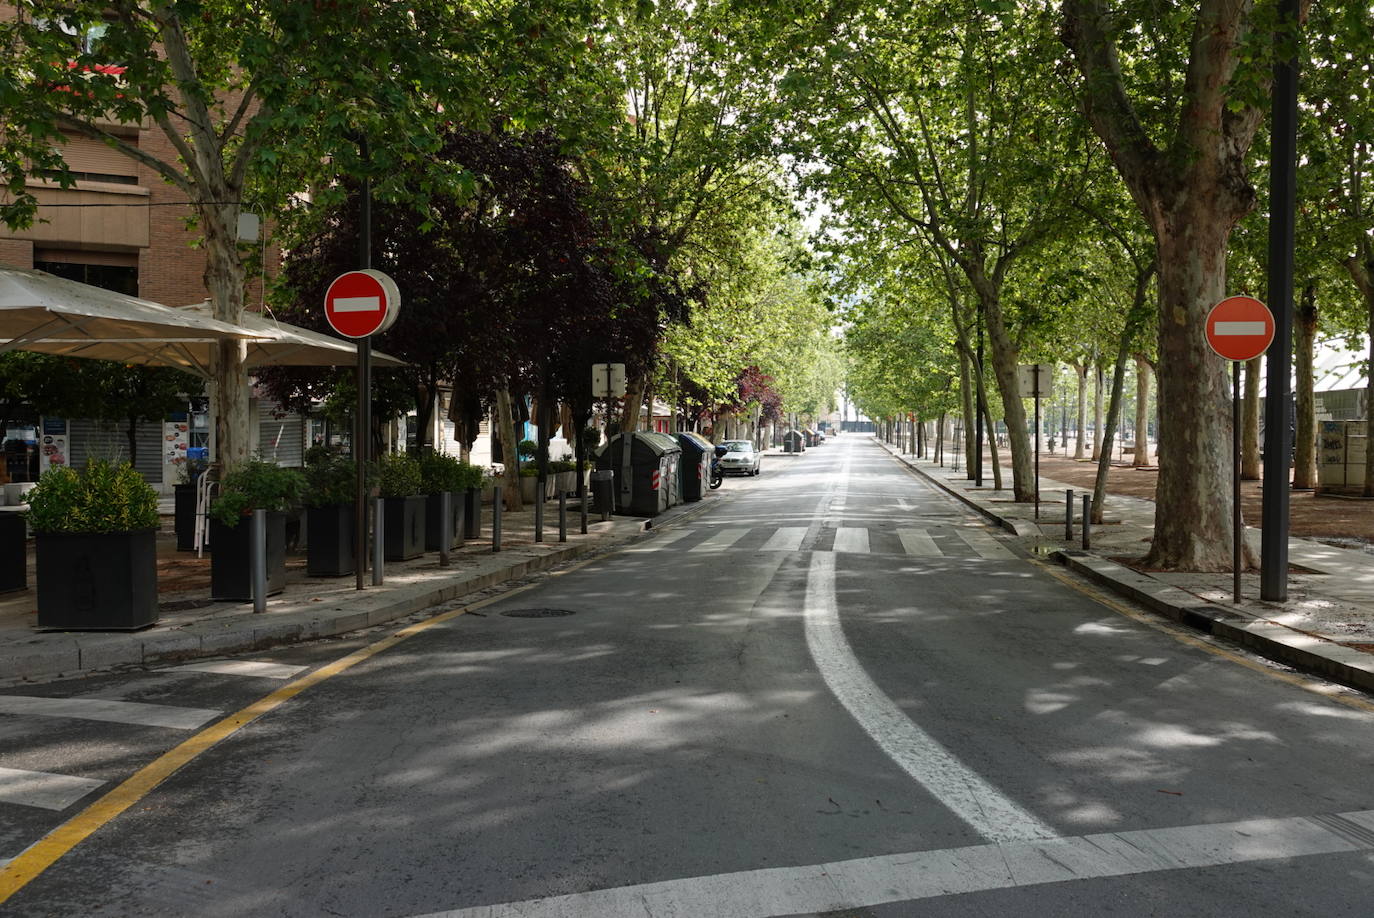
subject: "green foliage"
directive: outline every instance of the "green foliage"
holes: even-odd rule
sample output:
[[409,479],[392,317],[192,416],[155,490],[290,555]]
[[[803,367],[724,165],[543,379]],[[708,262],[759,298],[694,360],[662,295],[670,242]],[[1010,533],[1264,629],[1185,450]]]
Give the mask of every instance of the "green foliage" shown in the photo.
[[463,462],[455,457],[435,452],[427,452],[418,458],[421,476],[421,493],[434,494],[445,492],[461,492],[481,486],[483,477],[481,469]]
[[114,464],[95,459],[79,472],[69,467],[55,467],[44,473],[38,484],[27,496],[30,507],[28,518],[33,530],[42,533],[97,533],[138,531],[156,527],[158,523],[158,499],[155,491],[129,463]]
[[306,451],[304,504],[310,507],[323,507],[352,503],[356,498],[356,465],[352,458],[344,455],[339,449],[323,446],[315,446]]
[[298,506],[306,486],[306,476],[300,471],[253,458],[230,469],[220,481],[218,497],[210,504],[209,515],[225,526],[232,527],[258,509],[274,512],[286,511]]
[[420,463],[414,456],[406,453],[386,453],[373,462],[373,473],[375,482],[381,496],[388,498],[412,496],[424,493],[424,485]]
[[533,440],[526,439],[520,441],[517,445],[517,451],[522,461],[529,461],[535,458],[539,452],[539,446],[537,442]]
[[582,442],[584,452],[588,455],[594,454],[600,446],[602,435],[600,429],[589,427],[582,430]]
[[551,473],[573,472],[577,470],[577,464],[575,461],[561,460],[553,460],[548,465],[548,471]]

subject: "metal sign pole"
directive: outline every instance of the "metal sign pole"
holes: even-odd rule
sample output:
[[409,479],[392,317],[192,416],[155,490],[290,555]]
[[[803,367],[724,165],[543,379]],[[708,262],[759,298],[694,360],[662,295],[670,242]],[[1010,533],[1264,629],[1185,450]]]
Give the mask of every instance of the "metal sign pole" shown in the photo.
[[[370,457],[370,396],[371,378],[370,355],[370,336],[357,339],[357,364],[356,377],[357,399],[355,418],[356,427],[353,448],[356,468],[355,485],[355,523],[354,540],[355,562],[355,590],[364,590],[367,564],[367,467]],[[364,270],[371,268],[371,205],[370,180],[364,175],[361,185],[359,211],[359,267]],[[359,139],[360,154],[366,160],[368,153],[366,139]]]
[[1233,390],[1232,469],[1233,477],[1232,488],[1233,510],[1233,592],[1234,602],[1238,604],[1242,601],[1241,575],[1243,558],[1243,526],[1241,506],[1241,397],[1241,361],[1232,361]]
[[1040,515],[1040,461],[1041,439],[1041,414],[1040,363],[1032,364],[1035,425],[1035,450],[1034,485],[1035,489],[1034,512],[1034,517],[1038,522]]

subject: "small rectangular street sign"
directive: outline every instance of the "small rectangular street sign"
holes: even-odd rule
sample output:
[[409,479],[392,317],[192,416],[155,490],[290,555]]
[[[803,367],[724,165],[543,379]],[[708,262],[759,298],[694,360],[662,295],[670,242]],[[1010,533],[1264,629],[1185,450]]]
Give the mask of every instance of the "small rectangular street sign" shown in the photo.
[[1020,398],[1033,398],[1037,396],[1047,399],[1052,393],[1054,364],[1048,364],[1018,365],[1018,386]]

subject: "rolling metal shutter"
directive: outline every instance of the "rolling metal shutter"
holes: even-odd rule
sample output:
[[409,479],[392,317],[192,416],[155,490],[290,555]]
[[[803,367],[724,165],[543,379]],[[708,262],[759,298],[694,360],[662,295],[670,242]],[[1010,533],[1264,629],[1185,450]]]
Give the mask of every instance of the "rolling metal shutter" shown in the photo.
[[[72,419],[69,424],[69,455],[72,466],[79,469],[91,458],[120,462],[128,460],[127,422],[112,422],[89,419]],[[151,484],[162,484],[162,421],[143,421],[136,427],[137,449],[136,469]]]

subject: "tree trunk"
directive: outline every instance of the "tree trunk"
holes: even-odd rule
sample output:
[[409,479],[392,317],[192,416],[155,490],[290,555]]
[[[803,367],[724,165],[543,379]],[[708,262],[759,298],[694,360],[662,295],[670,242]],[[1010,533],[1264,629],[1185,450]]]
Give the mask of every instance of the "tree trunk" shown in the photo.
[[993,479],[994,490],[1003,490],[1003,479],[1000,461],[1000,452],[997,442],[995,427],[991,413],[991,408],[984,399],[984,420],[986,432],[985,441],[989,447],[990,455],[990,463]]
[[1136,374],[1135,451],[1133,457],[1133,467],[1138,468],[1150,466],[1148,441],[1149,419],[1149,401],[1151,369],[1148,361],[1141,353],[1135,356]]
[[643,377],[632,380],[628,385],[624,399],[620,430],[625,431],[633,431],[638,429],[639,418],[647,380]]
[[1093,365],[1094,379],[1094,412],[1093,435],[1091,458],[1095,461],[1099,460],[1103,450],[1104,430],[1104,375],[1103,368],[1099,362]]
[[523,509],[520,491],[518,452],[514,428],[514,416],[512,406],[512,396],[509,390],[503,385],[497,389],[496,398],[498,437],[501,446],[503,463],[505,468],[503,494],[505,508],[510,511],[517,512]]
[[1374,249],[1367,236],[1361,236],[1356,253],[1342,262],[1362,296],[1366,313],[1370,355],[1365,368],[1367,383],[1365,396],[1366,434],[1365,478],[1363,496],[1374,497],[1374,449],[1368,445],[1374,443]]
[[136,467],[137,457],[137,415],[131,415],[127,418],[128,424],[126,434],[129,450],[129,464]]
[[1107,444],[1107,448],[1101,451],[1098,456],[1092,503],[1092,522],[1099,524],[1103,522],[1107,483],[1111,460],[1110,444],[1115,436],[1120,417],[1124,393],[1126,363],[1136,331],[1133,323],[1129,317],[1123,330],[1113,368],[1109,400],[1101,439]]
[[1224,572],[1232,569],[1232,522],[1230,434],[1232,425],[1226,362],[1212,352],[1203,333],[1207,311],[1225,296],[1225,263],[1230,224],[1203,201],[1158,228],[1160,327],[1159,465],[1154,536],[1146,562],[1149,566],[1175,570]]
[[972,373],[972,361],[965,347],[961,343],[958,349],[960,376],[960,388],[963,422],[963,439],[962,448],[965,453],[967,479],[974,480],[975,456],[975,401],[975,386]]
[[1087,407],[1086,402],[1086,396],[1088,365],[1074,365],[1076,380],[1076,425],[1077,429],[1073,459],[1080,461],[1084,460],[1085,454]]
[[1314,489],[1317,481],[1316,453],[1315,384],[1314,364],[1316,335],[1318,320],[1315,282],[1309,281],[1304,287],[1296,311],[1294,326],[1295,334],[1296,416],[1294,473],[1293,488]]
[[1260,356],[1246,362],[1242,410],[1242,463],[1241,476],[1243,480],[1259,480],[1261,473],[1259,442],[1259,422],[1260,408],[1259,395],[1263,358]]
[[1018,350],[1009,335],[1004,322],[999,300],[985,295],[983,299],[995,379],[1002,398],[1004,415],[1007,427],[1011,460],[1014,497],[1017,502],[1030,502],[1036,500],[1032,448],[1028,431],[1024,404],[1020,396],[1017,368]]
[[[218,462],[227,467],[246,462],[250,453],[249,379],[244,364],[244,345],[238,341],[219,341],[211,368],[211,411],[215,428],[214,456]],[[200,204],[197,209],[203,234],[206,259],[203,281],[210,295],[214,318],[236,324],[242,319],[246,272],[237,246],[237,222],[239,205]],[[218,201],[238,201],[239,195],[218,197]]]

